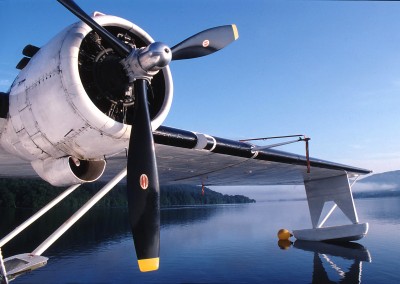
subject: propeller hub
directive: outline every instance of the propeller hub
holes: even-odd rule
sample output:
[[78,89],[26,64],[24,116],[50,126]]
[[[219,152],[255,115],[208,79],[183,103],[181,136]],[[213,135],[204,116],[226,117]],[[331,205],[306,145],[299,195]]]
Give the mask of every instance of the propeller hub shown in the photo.
[[162,69],[168,65],[172,59],[172,54],[171,50],[168,46],[163,43],[159,42],[154,42],[146,47],[138,49],[133,49],[129,55],[124,59],[121,62],[125,69],[129,78],[129,81],[132,82],[138,79],[151,79],[155,75]]

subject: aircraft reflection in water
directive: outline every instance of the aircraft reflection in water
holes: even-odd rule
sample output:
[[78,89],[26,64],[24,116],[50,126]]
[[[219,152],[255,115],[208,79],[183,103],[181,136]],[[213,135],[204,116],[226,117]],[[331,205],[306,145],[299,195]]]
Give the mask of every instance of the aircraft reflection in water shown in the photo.
[[[294,242],[293,247],[305,251],[314,252],[312,283],[361,283],[362,267],[362,262],[371,262],[371,256],[368,250],[363,246],[357,243],[352,242],[344,243],[329,243],[298,240]],[[349,267],[347,272],[334,261],[336,260],[331,257],[339,258],[339,260],[352,260],[353,262]],[[279,241],[278,246],[282,249],[288,249],[292,243],[287,240],[283,241]],[[328,278],[332,271],[336,272],[336,278],[340,278],[337,282]],[[325,268],[326,264],[333,269],[328,271]]]

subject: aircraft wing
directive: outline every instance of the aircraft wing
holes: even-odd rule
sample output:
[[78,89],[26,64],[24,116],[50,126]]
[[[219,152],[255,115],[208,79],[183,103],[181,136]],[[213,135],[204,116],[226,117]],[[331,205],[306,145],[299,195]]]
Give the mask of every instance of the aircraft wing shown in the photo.
[[[162,184],[225,185],[274,185],[303,184],[305,180],[316,179],[338,176],[346,172],[350,176],[369,174],[370,170],[358,168],[313,158],[310,158],[311,171],[307,174],[307,160],[304,156],[272,149],[266,149],[254,151],[253,144],[216,137],[164,126],[160,126],[154,133],[157,160],[160,182]],[[0,177],[13,177],[38,178],[30,163],[8,153],[0,148]],[[126,151],[111,157],[107,157],[107,168],[101,180],[109,180],[126,165]]]
[[[307,161],[305,156],[269,149],[254,151],[253,144],[226,139],[163,126],[161,126],[154,133],[155,144],[160,183],[165,184],[222,185],[281,185],[302,184],[307,180],[339,176],[346,172],[349,177],[372,173],[368,170],[349,166],[313,158],[310,158],[311,173],[307,173]],[[107,164],[106,176],[110,178],[126,164],[126,153],[122,153],[108,159]]]

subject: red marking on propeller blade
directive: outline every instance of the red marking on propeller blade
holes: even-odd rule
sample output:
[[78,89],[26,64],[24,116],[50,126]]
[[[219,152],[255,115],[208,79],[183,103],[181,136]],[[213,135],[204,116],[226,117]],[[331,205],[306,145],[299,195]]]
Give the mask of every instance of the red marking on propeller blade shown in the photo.
[[143,190],[146,190],[148,188],[149,182],[148,178],[146,174],[142,174],[140,177],[140,185]]

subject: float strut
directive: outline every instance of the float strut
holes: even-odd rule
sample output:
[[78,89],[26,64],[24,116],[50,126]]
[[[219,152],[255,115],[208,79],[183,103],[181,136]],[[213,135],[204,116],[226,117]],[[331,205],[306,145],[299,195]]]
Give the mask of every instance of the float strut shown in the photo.
[[327,214],[326,216],[317,227],[317,228],[321,228],[327,220],[331,215],[336,208],[337,206],[336,202]]
[[77,188],[81,185],[79,184],[70,187],[61,194],[32,216],[23,223],[16,228],[6,236],[2,239],[0,241],[0,248],[2,247],[8,242],[21,232],[38,219],[48,211],[56,205]]
[[[321,228],[333,212],[336,208],[337,206],[336,202],[327,214],[326,216],[317,227],[317,228]],[[360,176],[357,176],[354,181],[350,184],[350,188],[351,190],[353,186],[357,181],[359,177]]]
[[51,235],[31,253],[34,255],[41,255],[49,247],[61,236],[74,224],[90,209],[106,194],[119,182],[125,177],[127,173],[126,167],[110,181],[86,203],[76,212],[62,225]]
[[1,246],[0,248],[0,271],[3,276],[3,281],[2,279],[1,284],[8,284],[8,281],[7,274],[3,260],[1,249]]

